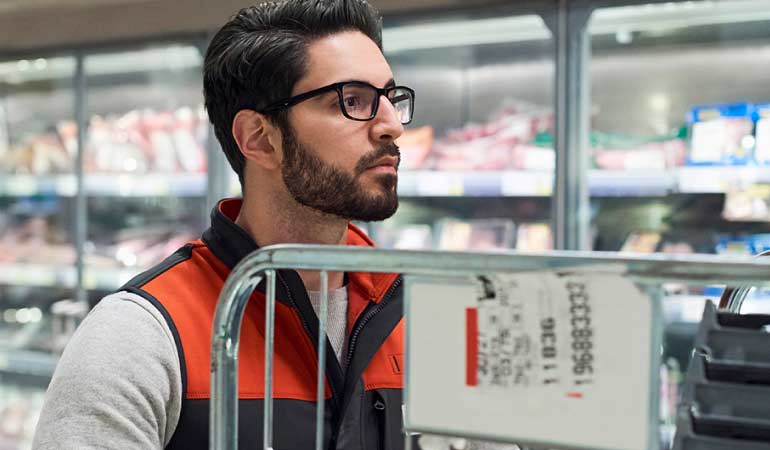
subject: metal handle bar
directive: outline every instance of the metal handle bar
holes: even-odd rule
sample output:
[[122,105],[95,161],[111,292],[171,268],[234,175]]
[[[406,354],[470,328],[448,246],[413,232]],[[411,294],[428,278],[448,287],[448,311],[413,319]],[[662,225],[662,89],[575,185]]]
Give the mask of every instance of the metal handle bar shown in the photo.
[[[382,250],[369,248],[338,246],[279,245],[264,248],[248,255],[233,269],[220,294],[214,319],[212,339],[210,434],[210,450],[237,450],[237,436],[238,348],[242,319],[251,294],[263,278],[267,277],[265,391],[264,450],[272,449],[272,396],[273,328],[275,300],[275,271],[279,269],[319,270],[323,281],[328,271],[372,272],[435,276],[463,276],[489,273],[560,269],[598,265],[612,265],[621,268],[627,276],[641,283],[684,282],[691,284],[751,284],[755,286],[770,286],[770,261],[702,255],[672,256],[668,255],[634,256],[595,252],[556,252],[536,254],[519,254],[511,252],[487,253]],[[323,423],[323,368],[326,361],[319,358],[318,414],[317,423]],[[319,343],[319,357],[323,355],[324,331],[319,329],[322,338]],[[327,300],[324,289],[321,300],[323,311]],[[317,439],[316,448],[320,449],[321,439]]]

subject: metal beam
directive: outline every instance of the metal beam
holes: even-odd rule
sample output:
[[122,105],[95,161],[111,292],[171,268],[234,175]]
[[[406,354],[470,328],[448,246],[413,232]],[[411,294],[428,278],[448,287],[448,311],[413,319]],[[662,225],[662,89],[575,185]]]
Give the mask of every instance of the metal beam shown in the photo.
[[552,199],[552,222],[556,249],[567,250],[589,250],[589,219],[590,202],[588,190],[588,150],[590,93],[587,66],[590,59],[590,39],[587,32],[587,25],[592,9],[587,3],[558,0],[558,10],[553,14],[544,16],[544,20],[551,30],[555,39],[556,66],[555,89],[556,106],[555,111],[556,161],[554,193]]
[[86,147],[88,121],[87,116],[86,78],[84,66],[84,56],[79,51],[76,55],[76,69],[74,77],[74,97],[75,101],[74,108],[75,119],[77,124],[77,145],[75,166],[76,184],[74,238],[76,257],[76,277],[75,300],[87,305],[87,293],[84,283],[85,261],[85,244],[87,237],[87,199],[84,184],[84,155]]

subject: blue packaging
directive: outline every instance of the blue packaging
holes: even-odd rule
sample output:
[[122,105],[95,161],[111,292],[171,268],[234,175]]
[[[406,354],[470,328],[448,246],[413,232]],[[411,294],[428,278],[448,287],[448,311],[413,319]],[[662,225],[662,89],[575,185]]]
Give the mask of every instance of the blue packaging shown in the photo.
[[754,124],[755,106],[747,101],[738,103],[697,106],[691,109],[687,116],[690,132],[690,147],[687,164],[692,166],[715,165],[726,165],[737,166],[753,164],[754,136]]
[[718,254],[739,255],[757,255],[766,251],[770,250],[770,234],[755,234],[757,235],[733,236],[720,236],[716,246],[716,251]]
[[752,246],[747,237],[725,236],[720,236],[715,248],[717,254],[724,255],[737,255],[744,256],[752,254]]

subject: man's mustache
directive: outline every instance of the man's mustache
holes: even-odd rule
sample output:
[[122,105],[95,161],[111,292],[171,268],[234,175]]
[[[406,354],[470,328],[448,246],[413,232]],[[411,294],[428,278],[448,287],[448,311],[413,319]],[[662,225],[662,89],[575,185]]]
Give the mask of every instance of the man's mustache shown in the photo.
[[375,165],[378,161],[384,157],[389,156],[395,157],[398,159],[396,168],[400,163],[400,148],[395,144],[391,143],[380,147],[372,152],[362,157],[356,165],[355,172],[358,175]]

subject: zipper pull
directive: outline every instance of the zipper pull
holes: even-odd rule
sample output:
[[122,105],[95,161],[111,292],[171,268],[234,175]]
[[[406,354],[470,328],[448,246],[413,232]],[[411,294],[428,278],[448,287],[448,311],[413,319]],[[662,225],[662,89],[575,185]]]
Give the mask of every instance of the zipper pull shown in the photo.
[[385,409],[385,404],[379,399],[377,399],[374,404],[374,408],[379,411],[384,411]]

